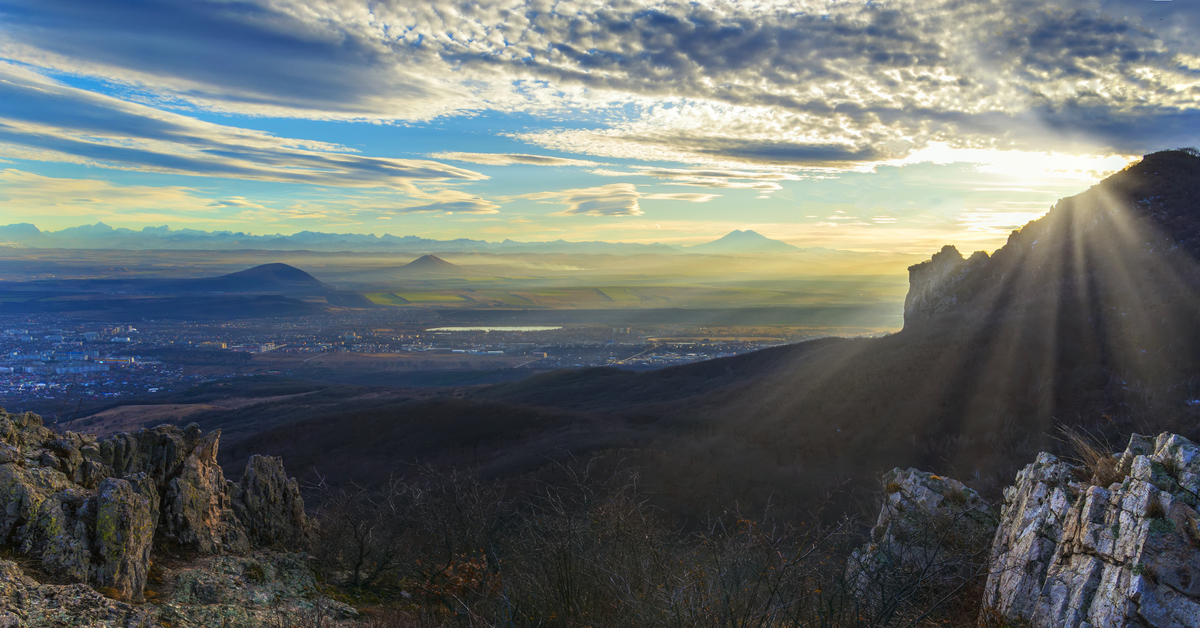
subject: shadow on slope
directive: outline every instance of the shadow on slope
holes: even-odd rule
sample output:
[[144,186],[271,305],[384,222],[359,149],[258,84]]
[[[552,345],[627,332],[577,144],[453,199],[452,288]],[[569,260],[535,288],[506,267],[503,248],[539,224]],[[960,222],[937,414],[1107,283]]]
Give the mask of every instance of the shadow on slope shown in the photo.
[[941,256],[945,268],[930,281],[930,265],[913,266],[913,280],[927,298],[907,311],[904,331],[879,339],[828,339],[639,375],[607,369],[557,372],[520,382],[459,393],[463,397],[423,400],[372,413],[331,415],[249,438],[247,450],[279,453],[340,470],[361,481],[377,481],[401,459],[477,469],[494,475],[529,470],[540,457],[590,451],[640,468],[647,487],[677,515],[698,518],[730,502],[755,510],[770,502],[783,513],[798,515],[831,487],[871,484],[882,470],[913,466],[962,478],[992,498],[1038,450],[1058,450],[1057,426],[1072,425],[1116,444],[1131,432],[1173,431],[1194,439],[1200,432],[1200,273],[1195,257],[1200,243],[1200,158],[1186,151],[1156,154],[1086,192],[1060,202],[1045,218],[1029,223],[992,256]]

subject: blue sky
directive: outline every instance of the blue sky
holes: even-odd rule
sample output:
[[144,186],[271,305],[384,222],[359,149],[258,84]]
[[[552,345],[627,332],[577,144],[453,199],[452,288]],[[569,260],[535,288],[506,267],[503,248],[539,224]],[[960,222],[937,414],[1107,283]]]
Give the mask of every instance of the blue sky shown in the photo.
[[1145,152],[1200,143],[1200,7],[1186,2],[981,0],[676,2],[561,0],[485,0],[480,2],[321,0],[0,0],[0,220],[55,229],[98,221],[134,228],[150,225],[272,233],[312,230],[457,238],[698,243],[744,227],[803,246],[920,252],[951,242],[965,249],[996,249],[1008,232]]

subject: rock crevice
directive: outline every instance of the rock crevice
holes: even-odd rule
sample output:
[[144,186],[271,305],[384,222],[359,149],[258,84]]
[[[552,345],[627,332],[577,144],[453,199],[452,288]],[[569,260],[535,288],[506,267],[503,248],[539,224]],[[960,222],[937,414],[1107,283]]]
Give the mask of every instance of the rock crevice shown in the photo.
[[1016,484],[1008,489],[993,545],[983,603],[987,613],[1036,626],[1132,626],[1179,627],[1200,625],[1200,500],[1200,447],[1179,436],[1165,433],[1155,439],[1135,434],[1124,452],[1112,461],[1120,479],[1102,487],[1080,480],[1084,470],[1044,453],[1018,475]]

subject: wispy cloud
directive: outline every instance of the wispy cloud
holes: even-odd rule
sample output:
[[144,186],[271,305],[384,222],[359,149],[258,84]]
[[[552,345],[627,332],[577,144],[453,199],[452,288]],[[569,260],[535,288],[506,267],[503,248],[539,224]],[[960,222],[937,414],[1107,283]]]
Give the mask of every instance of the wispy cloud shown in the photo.
[[567,205],[566,209],[556,215],[566,216],[575,215],[604,216],[636,216],[644,214],[638,202],[642,195],[633,184],[619,183],[595,187],[528,194],[519,197]]
[[595,161],[549,156],[514,153],[480,153],[458,152],[439,152],[425,155],[432,159],[455,161],[494,166],[529,165],[559,167],[569,166],[584,167],[598,166],[603,165]]
[[655,193],[642,196],[643,199],[650,200],[666,200],[699,203],[704,203],[720,197],[720,195],[714,194],[688,193]]
[[428,160],[411,160],[363,156],[336,144],[275,136],[269,133],[216,124],[64,85],[12,64],[0,63],[0,152],[24,159],[74,162],[119,169],[213,177],[312,184],[340,187],[392,187],[412,190],[414,182],[486,180],[480,173]]
[[543,192],[523,195],[516,197],[566,205],[566,209],[553,215],[564,216],[580,215],[599,216],[637,216],[645,214],[638,202],[643,199],[650,200],[663,200],[705,203],[719,196],[714,194],[674,193],[664,193],[644,194],[632,183],[619,183],[595,187]]
[[498,213],[499,205],[481,198],[450,201],[442,201],[412,206],[398,207],[389,211],[397,213],[423,213],[444,212],[448,214],[458,213],[477,214],[493,214]]
[[264,209],[262,205],[250,201],[242,197],[229,197],[208,203],[207,207],[232,208],[245,208]]
[[781,189],[780,181],[799,180],[803,177],[790,172],[777,169],[770,171],[751,171],[732,169],[678,169],[635,166],[630,171],[618,171],[607,169],[596,169],[589,171],[597,175],[614,177],[636,175],[651,177],[678,185],[725,189],[748,189],[763,192],[771,192]]

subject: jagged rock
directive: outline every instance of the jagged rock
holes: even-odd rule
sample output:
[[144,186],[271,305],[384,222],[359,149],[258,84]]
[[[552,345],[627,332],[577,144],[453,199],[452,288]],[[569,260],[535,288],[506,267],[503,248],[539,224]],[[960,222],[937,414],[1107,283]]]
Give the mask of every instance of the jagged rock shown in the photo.
[[4,507],[0,514],[0,540],[24,554],[41,559],[48,571],[74,579],[85,579],[88,574],[91,547],[85,521],[89,510],[86,493],[73,485],[59,470],[47,468],[26,468],[14,463],[0,464],[0,498]]
[[220,431],[216,431],[197,442],[181,464],[177,476],[169,481],[165,495],[163,516],[165,536],[185,548],[202,554],[241,553],[250,548],[246,532],[233,513],[223,473],[216,459]]
[[1081,486],[1074,478],[1075,468],[1044,452],[1018,474],[1015,485],[1005,489],[1001,518],[993,543],[989,563],[992,576],[987,580],[984,604],[1005,616],[1029,617],[1033,615],[1045,577],[1062,536],[1063,526],[1070,508],[1081,491]]
[[1151,448],[1149,438],[1135,435],[1113,466],[1126,476],[1104,487],[1072,480],[1085,474],[1045,453],[1018,475],[1017,484],[1008,491],[995,541],[984,600],[985,614],[1013,622],[1025,622],[1033,626],[1127,626],[1178,627],[1200,625],[1200,497],[1200,447],[1177,435],[1161,434]]
[[906,296],[904,307],[904,319],[905,325],[928,318],[951,309],[961,300],[967,298],[968,294],[960,294],[963,290],[962,281],[974,269],[988,260],[988,255],[982,251],[975,252],[970,258],[965,259],[953,245],[946,245],[928,261],[909,267],[910,279],[910,288]]
[[248,461],[241,483],[232,485],[233,506],[238,519],[247,525],[254,542],[262,546],[283,544],[300,538],[305,531],[306,521],[303,501],[296,480],[287,476],[281,458],[253,455]]
[[108,478],[102,481],[98,489],[96,524],[96,546],[103,561],[98,568],[97,584],[115,589],[121,596],[137,601],[141,601],[148,574],[153,537],[158,520],[157,495],[152,483],[140,481],[146,477],[140,474],[134,480],[135,485],[123,479]]
[[40,561],[41,570],[72,581],[93,582],[125,598],[140,601],[150,565],[150,552],[156,538],[191,555],[240,554],[251,550],[251,538],[261,546],[295,539],[305,526],[303,506],[295,481],[287,478],[280,459],[252,458],[241,485],[227,482],[216,460],[220,431],[206,435],[194,424],[182,429],[168,424],[99,441],[90,436],[49,430],[35,414],[9,414],[0,410],[0,545]]
[[945,584],[969,579],[986,562],[985,552],[998,522],[989,504],[973,490],[955,480],[912,469],[903,470],[898,468],[884,474],[885,500],[871,533],[872,541],[852,554],[848,563],[847,579],[860,598],[867,603],[877,602],[897,589],[896,583],[907,579],[912,573],[921,573],[927,581]]
[[[107,467],[109,476],[121,477],[137,473],[145,473],[162,486],[179,474],[185,461],[193,454],[206,438],[197,424],[191,424],[182,429],[168,424],[132,433],[117,434],[102,442],[99,447],[100,456],[99,461]],[[207,437],[215,442],[219,437],[218,430],[215,437],[211,434]]]

